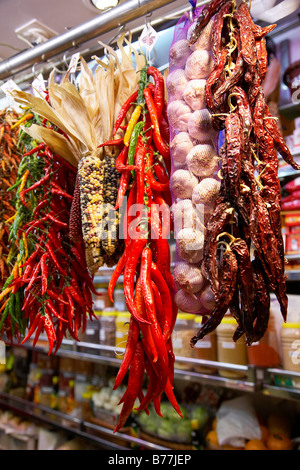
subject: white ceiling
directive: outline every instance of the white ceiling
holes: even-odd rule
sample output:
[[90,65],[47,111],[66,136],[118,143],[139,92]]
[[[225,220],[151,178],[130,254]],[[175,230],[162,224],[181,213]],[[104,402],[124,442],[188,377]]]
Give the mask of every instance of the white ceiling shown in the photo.
[[[39,21],[55,31],[58,34],[62,34],[68,29],[73,28],[86,22],[101,14],[98,10],[92,7],[89,0],[0,0],[0,61],[7,59],[21,51],[29,48],[31,46],[17,37],[15,30],[34,19]],[[161,17],[170,19],[179,18],[184,11],[189,9],[191,6],[188,0],[175,0],[165,7],[160,8],[152,13],[150,19],[151,24],[155,27],[156,21]],[[99,38],[106,44],[118,31],[114,30],[81,46],[80,50],[89,50],[97,47]],[[142,28],[145,23],[145,17],[142,17],[126,25],[131,30],[138,28]],[[286,19],[298,19],[299,10]],[[197,5],[201,4],[203,0],[198,0]],[[126,0],[120,0],[120,4],[126,2]]]
[[[0,0],[0,59],[6,59],[29,47],[28,44],[17,37],[15,30],[32,20],[36,19],[53,30],[60,34],[64,33],[67,29],[73,28],[88,21],[102,13],[92,6],[89,0]],[[151,18],[151,22],[162,13],[166,15],[183,8],[191,8],[188,0],[178,0],[165,7],[161,8],[157,11],[152,13]],[[141,18],[134,22],[134,27],[145,23],[145,19]],[[113,35],[113,33],[105,36],[110,39]],[[126,2],[126,0],[120,0],[120,4]],[[101,40],[106,39],[101,36]]]

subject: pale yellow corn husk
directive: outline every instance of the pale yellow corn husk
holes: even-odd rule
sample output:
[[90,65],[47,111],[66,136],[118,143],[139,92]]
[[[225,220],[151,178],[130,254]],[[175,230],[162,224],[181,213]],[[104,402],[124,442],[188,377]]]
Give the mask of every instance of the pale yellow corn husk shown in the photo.
[[[26,106],[59,128],[67,135],[68,139],[55,130],[34,125],[29,128],[24,127],[24,131],[29,133],[32,137],[47,144],[53,152],[61,156],[74,165],[78,165],[78,170],[81,175],[80,180],[82,223],[86,252],[86,257],[89,269],[93,274],[104,263],[104,259],[109,263],[109,257],[116,249],[114,227],[104,249],[101,243],[101,219],[106,215],[103,209],[101,179],[102,172],[101,165],[106,154],[115,159],[117,155],[115,147],[97,148],[100,144],[113,138],[112,132],[116,118],[123,104],[127,99],[138,87],[140,72],[145,63],[145,57],[134,49],[131,44],[131,34],[127,40],[124,33],[117,41],[117,45],[120,55],[111,47],[101,43],[107,50],[107,62],[93,56],[97,63],[97,68],[93,73],[83,58],[80,58],[80,76],[78,82],[78,90],[70,80],[68,70],[59,85],[54,82],[55,70],[50,74],[48,88],[51,106],[43,99],[24,92],[14,90],[11,94],[18,103]],[[95,177],[95,168],[98,167],[97,184],[94,188],[90,178],[89,163],[93,169],[93,177]],[[121,129],[115,139],[124,136]]]

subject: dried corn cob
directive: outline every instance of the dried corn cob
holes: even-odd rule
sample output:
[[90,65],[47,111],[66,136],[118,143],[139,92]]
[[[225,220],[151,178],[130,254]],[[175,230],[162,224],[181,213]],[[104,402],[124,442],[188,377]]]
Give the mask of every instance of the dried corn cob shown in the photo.
[[69,235],[71,242],[75,243],[79,242],[82,238],[81,214],[80,199],[80,189],[78,173],[77,173],[74,193],[73,195],[73,199],[70,212],[69,231]]
[[80,201],[83,239],[85,243],[87,264],[91,273],[94,274],[103,263],[103,259],[101,247],[101,234],[99,228],[101,222],[103,207],[103,178],[104,168],[100,159],[96,156],[88,155],[81,159],[78,166],[78,174],[80,189]]
[[106,154],[103,161],[104,169],[104,210],[102,222],[101,236],[102,238],[102,245],[105,252],[108,256],[112,256],[117,247],[118,241],[119,211],[114,209],[117,196],[117,191],[119,180],[119,174],[115,167],[115,156]]

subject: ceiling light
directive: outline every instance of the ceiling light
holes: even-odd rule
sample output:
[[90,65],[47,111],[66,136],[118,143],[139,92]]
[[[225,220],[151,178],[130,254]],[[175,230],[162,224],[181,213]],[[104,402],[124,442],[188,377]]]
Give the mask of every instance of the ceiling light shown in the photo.
[[115,7],[119,2],[119,0],[90,0],[94,7],[100,10],[106,10],[104,9]]

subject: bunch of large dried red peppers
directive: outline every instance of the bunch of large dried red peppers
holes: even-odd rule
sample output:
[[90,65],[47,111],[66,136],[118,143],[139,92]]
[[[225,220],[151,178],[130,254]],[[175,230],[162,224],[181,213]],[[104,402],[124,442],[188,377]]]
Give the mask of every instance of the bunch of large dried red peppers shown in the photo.
[[[174,293],[173,278],[170,269],[170,250],[168,240],[170,213],[169,175],[170,167],[169,139],[164,94],[164,81],[160,72],[153,67],[144,67],[141,73],[139,88],[127,101],[121,110],[113,131],[116,133],[130,107],[134,106],[131,119],[124,130],[123,147],[116,162],[116,168],[121,172],[121,176],[116,207],[125,207],[123,228],[125,243],[125,250],[116,267],[110,281],[108,290],[111,300],[115,285],[120,275],[124,273],[124,295],[131,317],[127,342],[123,359],[113,388],[119,387],[129,369],[127,389],[121,401],[123,405],[115,432],[122,427],[132,410],[137,398],[140,402],[138,409],[147,411],[147,407],[152,401],[156,411],[160,416],[160,401],[164,391],[178,413],[181,414],[172,389],[174,369],[174,359],[171,336],[177,315],[177,309],[173,299]],[[149,380],[147,392],[144,397],[142,388],[145,371]],[[150,81],[151,76],[154,82]]]
[[247,3],[243,2],[237,7],[234,0],[214,0],[203,9],[190,42],[194,43],[204,27],[214,15],[212,43],[215,65],[206,83],[206,104],[212,115],[215,128],[224,132],[224,142],[220,149],[220,159],[222,184],[216,207],[206,227],[204,250],[204,268],[217,301],[214,309],[209,317],[204,319],[202,329],[190,340],[193,347],[199,339],[215,329],[229,309],[231,314],[236,318],[238,326],[233,337],[234,341],[245,334],[248,345],[264,336],[268,324],[270,307],[269,291],[273,289],[279,302],[284,320],[287,314],[287,300],[284,271],[284,252],[282,239],[280,210],[281,194],[277,172],[278,168],[277,150],[289,164],[298,169],[278,129],[276,120],[271,114],[264,98],[263,83],[267,69],[267,54],[265,37],[276,25],[261,28],[253,23]]

